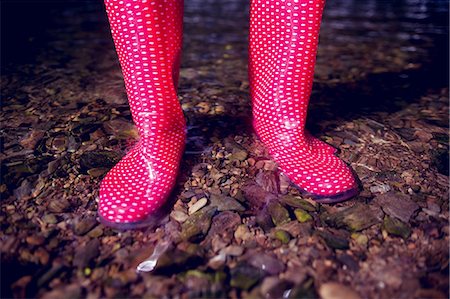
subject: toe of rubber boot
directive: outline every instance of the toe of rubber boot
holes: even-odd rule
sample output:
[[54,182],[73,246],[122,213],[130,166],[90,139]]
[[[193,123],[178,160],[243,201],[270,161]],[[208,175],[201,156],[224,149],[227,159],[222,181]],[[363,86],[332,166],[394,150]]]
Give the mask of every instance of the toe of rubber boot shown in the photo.
[[161,209],[168,199],[175,181],[176,172],[166,173],[155,168],[142,154],[138,148],[134,148],[117,164],[110,170],[101,183],[100,190],[98,214],[102,223],[108,226],[119,229],[130,229],[139,228],[156,224],[164,213]]

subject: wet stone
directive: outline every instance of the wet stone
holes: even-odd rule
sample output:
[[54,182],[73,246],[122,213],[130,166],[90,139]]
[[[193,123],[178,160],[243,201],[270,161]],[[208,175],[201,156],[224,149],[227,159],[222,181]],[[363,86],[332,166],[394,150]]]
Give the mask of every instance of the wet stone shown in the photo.
[[186,221],[189,217],[187,214],[181,211],[180,211],[174,210],[176,211],[172,211],[170,215],[175,221],[182,223]]
[[81,217],[83,218],[77,220],[74,226],[74,233],[77,235],[83,235],[90,231],[97,223],[97,221],[95,217]]
[[214,214],[217,210],[214,208],[210,208],[208,209],[203,209],[191,215],[182,225],[181,238],[187,240],[198,236],[205,235],[208,231],[210,227],[211,223],[211,219]]
[[64,151],[67,147],[68,143],[68,139],[65,135],[61,134],[54,137],[47,139],[46,144],[47,148],[51,150],[56,152],[60,152]]
[[415,131],[411,128],[400,128],[395,130],[404,140],[408,141],[412,141],[416,139],[416,137],[414,133]]
[[357,233],[352,233],[351,238],[359,245],[365,247],[367,246],[369,240],[367,236],[363,234]]
[[232,155],[230,156],[230,160],[244,161],[246,160],[248,156],[248,152],[242,149],[238,149],[238,150],[233,151]]
[[438,148],[440,149],[433,150],[432,153],[432,164],[438,171],[440,173],[444,175],[449,176],[449,153],[448,149]]
[[419,206],[412,200],[410,196],[401,193],[391,192],[387,192],[389,193],[382,194],[375,197],[374,202],[380,206],[385,213],[402,221],[407,223],[415,212],[419,210]]
[[269,171],[260,171],[256,176],[255,180],[258,185],[266,191],[271,193],[275,193],[275,194],[279,193],[279,177],[275,172]]
[[14,190],[14,196],[18,199],[29,198],[30,194],[31,194],[32,188],[31,184],[29,180],[23,180],[21,184],[18,188]]
[[281,244],[286,244],[290,241],[291,237],[289,233],[287,231],[283,230],[275,230],[275,232],[273,234],[275,239],[279,240],[283,243]]
[[119,161],[121,157],[118,153],[109,151],[96,151],[94,152],[87,152],[82,154],[80,158],[80,166],[82,170],[86,171],[93,168],[111,168]]
[[251,265],[272,275],[278,274],[284,271],[285,267],[283,263],[277,258],[268,254],[264,253],[252,253],[247,260],[247,262]]
[[265,298],[270,298],[272,297],[268,294],[271,290],[273,288],[278,284],[280,283],[280,279],[276,276],[272,276],[264,278],[263,282],[261,283],[260,290],[261,295]]
[[390,191],[391,189],[391,187],[387,184],[378,184],[374,186],[371,186],[370,188],[370,192],[375,193],[380,193],[382,194]]
[[45,242],[45,238],[42,236],[38,236],[32,235],[34,236],[29,236],[26,238],[26,242],[31,245],[41,245]]
[[264,231],[268,231],[272,228],[274,227],[274,223],[273,223],[271,215],[269,213],[267,206],[257,212],[256,218],[256,222]]
[[244,248],[240,246],[232,245],[229,246],[221,250],[221,254],[222,253],[229,256],[240,256],[243,254],[244,250]]
[[282,225],[291,221],[288,210],[283,207],[278,201],[272,201],[268,206],[268,211],[271,216],[273,223],[277,226]]
[[83,268],[89,265],[100,253],[100,243],[98,239],[91,239],[84,247],[80,247],[79,250],[76,250],[73,262],[74,266],[78,267],[79,268]]
[[71,203],[65,198],[53,198],[55,199],[51,199],[51,200],[47,207],[50,212],[59,213],[65,212],[69,211],[71,207]]
[[218,211],[244,211],[245,209],[238,201],[233,198],[228,196],[224,196],[213,194],[211,194],[210,199],[210,204],[212,207],[216,207]]
[[106,133],[113,136],[118,139],[137,139],[139,135],[138,136],[138,132],[136,128],[131,122],[121,118],[118,118],[108,121],[103,124],[103,127]]
[[319,298],[314,288],[312,279],[309,279],[299,285],[294,286],[289,292],[285,292],[283,297],[290,298],[288,299],[307,298]]
[[234,233],[234,236],[236,240],[240,240],[245,241],[253,238],[253,235],[245,224],[240,224],[236,229]]
[[346,286],[335,282],[329,282],[321,285],[319,289],[319,293],[322,299],[359,299],[361,298],[357,292]]
[[328,225],[339,228],[344,228],[353,231],[360,231],[370,227],[382,221],[383,213],[380,208],[372,205],[356,204],[351,207],[333,214],[324,213],[321,217]]
[[241,224],[241,220],[240,216],[236,213],[229,211],[224,211],[214,216],[211,227],[208,233],[208,238],[213,238],[216,236],[221,236],[222,242],[224,237],[228,234],[232,235],[237,226]]
[[20,142],[20,145],[27,149],[34,149],[39,141],[44,137],[45,133],[44,131],[38,130],[30,130],[32,131],[28,132]]
[[92,177],[97,178],[95,177],[100,177],[107,173],[109,169],[107,168],[99,167],[101,168],[93,168],[88,170],[87,173]]
[[260,292],[263,297],[268,299],[287,298],[290,292],[293,285],[292,283],[285,280],[281,280],[277,277],[268,277],[264,279],[262,283],[260,288]]
[[207,204],[207,199],[208,198],[204,197],[200,199],[191,206],[188,211],[189,215],[191,215],[196,212],[200,210],[202,208]]
[[264,276],[263,271],[259,269],[245,264],[242,264],[230,270],[231,275],[230,286],[235,287],[242,290],[249,290],[259,282]]
[[57,219],[55,215],[51,214],[45,214],[43,217],[43,221],[48,224],[53,224],[57,223]]
[[335,249],[339,249],[343,250],[349,248],[349,243],[348,238],[345,237],[340,234],[335,233],[330,231],[316,231],[317,235],[321,237],[330,248]]
[[432,131],[433,138],[438,142],[442,144],[447,145],[449,144],[449,135],[445,133],[433,132]]
[[93,230],[92,228],[91,232],[90,230],[87,235],[91,238],[98,238],[102,236],[103,234],[103,229],[101,225],[96,226]]
[[38,287],[41,287],[45,285],[63,271],[65,270],[65,266],[61,264],[57,263],[55,263],[49,270],[45,272],[38,278],[36,283]]
[[245,184],[242,188],[243,193],[245,198],[249,205],[252,210],[259,211],[267,206],[266,202],[267,203],[276,200],[276,196],[273,194],[265,190],[260,186],[257,184],[251,183],[249,184]]
[[28,286],[32,280],[34,278],[30,275],[27,275],[22,277],[16,281],[11,285],[11,288],[13,292],[14,296],[14,298],[26,298],[26,291]]
[[278,228],[287,232],[292,236],[296,238],[299,237],[310,236],[312,232],[312,226],[311,222],[301,223],[297,221],[292,221],[285,224],[278,227]]
[[309,202],[297,196],[288,195],[280,197],[280,201],[290,206],[295,208],[299,208],[305,211],[311,212],[315,212],[316,211],[316,207],[314,206]]
[[355,272],[359,271],[360,267],[359,266],[358,261],[355,260],[355,258],[347,254],[341,254],[343,255],[338,255],[337,258],[340,262],[352,271],[356,271]]
[[403,239],[407,239],[410,235],[411,234],[411,230],[409,226],[401,221],[401,220],[388,216],[387,215],[384,219],[383,225],[383,229],[387,231],[390,234],[396,236],[402,237]]
[[45,294],[42,298],[45,299],[52,299],[67,298],[71,298],[76,299],[83,298],[83,289],[79,284],[75,283],[66,286],[62,286],[51,291]]
[[191,269],[196,267],[203,261],[200,255],[202,253],[200,249],[199,251],[198,245],[190,244],[191,248],[187,248],[187,250],[182,250],[178,248],[172,248],[166,251],[161,255],[157,261],[155,268],[155,273],[168,274],[178,273],[185,269]]
[[309,221],[311,221],[313,219],[312,216],[305,211],[301,209],[295,209],[294,212],[295,215],[297,220],[302,223]]

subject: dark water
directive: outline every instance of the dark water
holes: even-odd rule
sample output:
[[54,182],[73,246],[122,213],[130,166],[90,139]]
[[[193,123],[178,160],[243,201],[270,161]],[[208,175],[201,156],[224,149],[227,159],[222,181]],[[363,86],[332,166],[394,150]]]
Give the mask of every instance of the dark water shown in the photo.
[[[437,45],[443,60],[448,57],[448,31],[448,1],[406,0],[387,1],[371,0],[338,0],[327,2],[323,20],[324,27],[329,26],[339,34],[333,35],[333,43],[346,43],[349,37],[361,43],[375,39],[384,39],[394,41],[407,40],[411,43],[404,51],[415,51],[430,38],[434,39],[441,38],[445,41]],[[2,65],[6,67],[9,63],[32,62],[35,55],[40,51],[44,50],[53,30],[64,30],[60,26],[77,24],[80,30],[98,30],[107,24],[102,1],[64,1],[60,0],[34,1],[1,1],[1,33]],[[186,45],[189,50],[189,40],[195,39],[200,33],[202,42],[206,43],[231,42],[245,43],[247,34],[249,1],[231,0],[226,1],[208,0],[186,0],[185,5],[185,24],[187,41]],[[203,54],[208,58],[208,52]]]

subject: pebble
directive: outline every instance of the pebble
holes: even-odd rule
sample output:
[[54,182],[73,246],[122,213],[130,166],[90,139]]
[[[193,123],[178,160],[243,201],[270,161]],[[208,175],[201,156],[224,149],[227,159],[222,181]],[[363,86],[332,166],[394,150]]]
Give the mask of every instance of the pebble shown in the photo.
[[121,155],[119,153],[110,151],[100,150],[102,151],[92,151],[83,153],[80,157],[80,166],[82,170],[86,171],[93,168],[110,168],[114,166],[121,159]]
[[208,266],[212,268],[213,269],[218,269],[224,265],[225,263],[227,258],[225,254],[221,252],[217,255],[211,258],[208,262]]
[[389,216],[386,216],[383,223],[383,229],[390,234],[396,236],[402,237],[403,239],[407,239],[410,235],[411,234],[411,230],[408,225],[404,223],[400,220]]
[[100,241],[96,238],[91,240],[83,247],[82,245],[77,251],[76,249],[73,261],[74,266],[78,267],[79,268],[83,268],[89,265],[91,261],[99,255],[100,251]]
[[357,293],[350,288],[346,286],[339,283],[333,282],[329,282],[321,285],[319,289],[319,293],[322,299],[361,299],[361,298],[358,293]]
[[240,246],[235,245],[231,245],[227,247],[222,249],[221,252],[222,253],[231,256],[240,256],[243,254],[244,250],[244,248]]
[[68,140],[66,136],[62,134],[61,134],[49,139],[48,139],[46,143],[47,147],[52,149],[53,151],[57,152],[61,152],[65,150],[67,148]]
[[245,224],[242,224],[238,226],[234,233],[234,236],[236,240],[241,240],[245,241],[249,239],[253,238],[253,235]]
[[108,172],[109,168],[106,168],[101,167],[97,168],[93,168],[88,170],[87,172],[90,176],[95,178],[100,177]]
[[380,184],[378,185],[372,186],[369,188],[371,193],[380,193],[382,194],[387,192],[391,190],[391,187],[389,185],[385,184]]
[[102,236],[103,234],[103,230],[102,226],[98,225],[98,226],[91,230],[87,235],[91,238],[98,238]]
[[284,244],[286,244],[290,241],[291,237],[289,233],[284,230],[279,229],[274,232],[274,237],[279,240]]
[[291,221],[288,210],[285,208],[279,203],[275,201],[271,203],[270,203],[268,207],[269,215],[270,213],[273,223],[277,226],[282,225]]
[[265,161],[263,160],[259,160],[261,161],[257,161],[255,165],[256,168],[258,169],[262,169],[264,167]]
[[34,254],[38,258],[39,262],[43,265],[47,265],[49,261],[50,257],[50,256],[47,250],[44,249],[44,247],[38,247]]
[[43,236],[39,236],[33,235],[32,236],[28,236],[26,239],[26,242],[31,245],[35,245],[36,246],[41,245],[45,242],[45,238]]
[[39,141],[44,137],[45,133],[44,131],[38,130],[31,130],[31,131],[27,133],[24,137],[19,143],[26,149],[34,149]]
[[66,212],[70,209],[71,205],[69,201],[65,198],[57,198],[59,199],[53,198],[55,199],[51,199],[51,200],[47,207],[50,212],[59,213]]
[[245,211],[245,208],[238,201],[231,197],[213,194],[211,194],[210,199],[210,205],[216,207],[217,207],[218,211]]
[[244,161],[246,160],[248,156],[248,152],[242,149],[238,149],[234,151],[233,152],[231,156],[230,155],[230,160]]
[[301,209],[295,209],[294,212],[295,215],[297,220],[302,223],[309,221],[313,219],[312,216],[305,211]]
[[103,123],[103,128],[108,135],[111,135],[118,139],[137,139],[139,135],[137,130],[135,126],[129,121],[125,119],[121,118],[116,118],[114,119]]
[[280,283],[280,279],[276,276],[269,276],[271,277],[266,277],[261,284],[260,290],[260,294],[265,298],[271,289],[273,289],[276,285]]
[[43,219],[44,222],[48,224],[53,224],[57,223],[58,220],[57,219],[55,215],[53,214],[45,214],[42,219]]
[[325,213],[320,216],[326,223],[332,226],[339,228],[344,228],[348,230],[355,231],[360,231],[370,227],[376,224],[381,222],[383,218],[383,212],[378,206],[361,204],[358,203],[351,207],[338,212],[333,214]]
[[207,203],[208,202],[206,197],[204,197],[200,199],[191,206],[188,211],[188,214],[191,215],[198,211],[206,205]]
[[347,238],[341,236],[336,233],[325,231],[316,231],[316,232],[325,242],[330,248],[335,249],[339,249],[344,250],[349,248],[349,243],[347,239]]
[[310,236],[312,232],[312,226],[311,222],[301,223],[295,220],[278,227],[280,229],[287,232],[292,236],[296,238],[301,237]]
[[410,196],[398,192],[390,191],[390,192],[376,196],[373,202],[381,207],[384,212],[389,215],[399,219],[402,221],[407,223],[415,212],[419,210],[418,204],[413,201]]
[[285,267],[283,263],[277,258],[268,254],[264,253],[254,253],[249,256],[248,261],[249,264],[258,269],[260,269],[272,275],[278,274],[284,271]]
[[75,234],[80,236],[85,234],[91,230],[97,223],[97,221],[95,217],[91,216],[92,217],[84,217],[75,222],[74,231]]
[[216,210],[215,208],[206,208],[191,215],[182,225],[182,229],[180,237],[184,240],[190,239],[199,235],[205,235],[208,231],[211,225],[211,220],[213,215],[215,214]]
[[210,103],[206,102],[199,102],[196,106],[199,112],[203,114],[209,112],[211,107]]
[[188,218],[189,216],[185,213],[184,212],[175,210],[176,211],[172,211],[172,213],[170,215],[174,220],[181,223],[185,222]]
[[250,166],[254,166],[256,162],[254,158],[248,158],[247,161],[249,165]]
[[280,197],[280,201],[288,205],[296,208],[300,208],[305,211],[311,212],[315,212],[316,211],[316,207],[314,205],[298,196],[287,195]]
[[249,266],[244,264],[242,264],[230,270],[231,275],[230,286],[233,287],[244,290],[248,290],[259,282],[263,275],[262,271],[254,267]]
[[368,243],[369,240],[367,236],[363,234],[357,233],[352,233],[351,236],[352,239],[356,241],[355,242],[361,246],[366,247]]

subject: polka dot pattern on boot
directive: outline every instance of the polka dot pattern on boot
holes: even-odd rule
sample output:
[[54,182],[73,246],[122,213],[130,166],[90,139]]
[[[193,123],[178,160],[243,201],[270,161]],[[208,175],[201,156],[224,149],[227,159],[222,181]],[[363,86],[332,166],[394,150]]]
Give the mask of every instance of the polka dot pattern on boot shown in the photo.
[[185,119],[176,94],[182,38],[183,1],[175,0],[160,1],[138,0],[124,0],[118,1],[104,0],[116,49],[122,70],[133,120],[137,127],[140,138],[138,142],[125,156],[120,162],[111,169],[101,183],[100,192],[99,213],[104,223],[117,223],[138,224],[148,219],[165,202],[174,186],[185,142],[186,130]]
[[255,130],[285,174],[300,188],[318,198],[338,196],[356,189],[357,185],[351,171],[344,162],[334,155],[333,148],[308,134],[304,129],[309,99],[312,87],[320,24],[325,0],[252,0],[251,5],[249,60],[249,74]]

